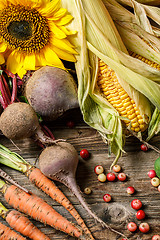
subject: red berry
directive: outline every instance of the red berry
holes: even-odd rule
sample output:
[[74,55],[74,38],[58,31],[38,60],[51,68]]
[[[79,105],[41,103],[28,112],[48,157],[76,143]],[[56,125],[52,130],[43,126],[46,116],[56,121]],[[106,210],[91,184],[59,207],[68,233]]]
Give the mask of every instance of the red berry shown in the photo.
[[98,165],[94,168],[94,172],[97,174],[100,174],[104,172],[104,170],[103,166],[99,165]]
[[76,125],[75,124],[73,121],[69,121],[66,123],[67,127],[72,128]]
[[80,156],[84,159],[88,159],[90,154],[89,153],[87,149],[83,149],[82,151],[81,149]]
[[133,209],[138,210],[142,207],[142,202],[138,199],[134,199],[133,201],[132,199],[131,205]]
[[138,212],[137,210],[136,216],[138,220],[141,220],[145,218],[145,212],[143,210],[139,210]]
[[133,194],[135,191],[134,187],[131,186],[127,188],[127,193],[129,194]]
[[121,169],[120,165],[114,165],[113,167],[113,171],[116,172],[120,172],[121,170]]
[[131,222],[129,223],[128,223],[127,227],[130,232],[135,232],[137,230],[137,226],[136,223],[132,222]]
[[160,240],[160,235],[154,235],[152,238],[152,240]]
[[114,173],[108,173],[107,176],[106,176],[108,181],[113,181],[117,178],[116,177]]
[[141,147],[142,152],[143,151],[147,151],[148,149],[147,145],[146,144],[142,144]]
[[119,173],[117,177],[118,177],[118,180],[123,181],[127,180],[126,179],[126,174],[124,173]]
[[106,202],[110,202],[111,200],[111,195],[110,194],[106,194],[103,196],[103,200]]
[[141,223],[139,226],[139,230],[144,233],[147,233],[150,229],[150,227],[148,223]]
[[148,172],[148,176],[151,178],[157,177],[156,176],[156,174],[155,170],[151,170]]

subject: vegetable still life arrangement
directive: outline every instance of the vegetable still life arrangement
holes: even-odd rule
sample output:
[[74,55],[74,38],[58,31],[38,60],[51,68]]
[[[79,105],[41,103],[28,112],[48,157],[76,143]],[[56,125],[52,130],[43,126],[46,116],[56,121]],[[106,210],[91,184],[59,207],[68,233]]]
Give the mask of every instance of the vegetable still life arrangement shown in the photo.
[[[75,110],[79,110],[83,123],[100,137],[108,152],[108,156],[113,159],[108,173],[99,161],[93,171],[97,177],[97,185],[102,186],[97,190],[103,193],[102,201],[108,208],[114,201],[111,192],[102,192],[102,187],[107,183],[112,184],[121,182],[121,190],[131,178],[125,173],[117,162],[126,154],[126,142],[129,137],[133,137],[141,143],[141,150],[147,154],[151,148],[159,155],[160,149],[149,142],[154,138],[159,136],[160,126],[160,32],[160,8],[156,0],[58,0],[12,0],[4,1],[0,0],[0,103],[1,107],[0,120],[1,141],[0,148],[0,163],[3,167],[0,171],[0,191],[3,198],[0,208],[0,215],[6,220],[8,227],[0,226],[0,239],[5,239],[7,230],[14,235],[13,229],[26,237],[32,239],[50,239],[48,234],[41,233],[37,226],[38,221],[76,239],[97,239],[87,223],[67,195],[70,189],[71,198],[77,199],[85,212],[102,229],[107,231],[107,239],[110,239],[110,234],[116,234],[127,239],[124,233],[111,226],[105,216],[106,210],[101,218],[92,209],[87,200],[94,191],[90,185],[84,187],[84,196],[80,187],[84,184],[79,182],[78,169],[81,165],[93,164],[94,156],[85,148],[77,151],[77,146],[71,143],[77,134],[83,135],[83,131],[75,127],[75,122],[71,119],[65,126],[74,134],[66,137],[64,130],[59,136],[60,129],[55,127],[58,122],[61,124],[67,115]],[[33,184],[49,196],[49,201],[54,200],[72,216],[75,223],[71,221],[35,193],[35,189],[31,191],[21,183],[17,183],[6,171],[19,175],[21,173],[30,180],[29,187]],[[33,158],[28,161],[19,154],[8,149],[3,142],[11,143],[20,151],[19,147],[27,141],[37,149],[37,161],[33,164]],[[136,223],[127,219],[124,229],[129,231],[128,235],[137,232],[147,233],[153,230],[147,222]],[[155,170],[147,174],[151,179],[152,186],[159,188],[159,163],[157,159],[154,166]],[[13,213],[14,220],[19,222],[29,231],[24,232],[17,222],[14,226],[6,219]],[[144,220],[146,215],[142,208],[136,214],[136,220]],[[136,190],[131,184],[124,193],[131,195],[138,194]],[[58,186],[62,186],[66,192],[66,196]],[[35,231],[32,224],[32,218],[35,223]],[[10,224],[12,231],[8,228]]]

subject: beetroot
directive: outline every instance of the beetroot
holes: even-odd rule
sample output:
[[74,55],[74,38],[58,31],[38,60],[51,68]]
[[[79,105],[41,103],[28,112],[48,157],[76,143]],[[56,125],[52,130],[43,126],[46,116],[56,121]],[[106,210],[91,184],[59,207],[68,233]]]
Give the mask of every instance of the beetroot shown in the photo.
[[[94,219],[102,224],[102,226],[109,228],[107,224],[105,223],[98,217],[92,211],[85,200],[76,182],[75,175],[76,172],[79,159],[78,158],[78,154],[75,148],[70,144],[66,142],[58,142],[53,145],[45,148],[41,153],[39,157],[39,167],[43,174],[52,179],[60,182],[67,186],[73,193],[78,199],[81,204]],[[111,230],[119,234],[121,234],[115,230],[110,228],[110,230]]]
[[56,142],[52,139],[48,137],[43,133],[39,124],[38,118],[36,114],[30,105],[26,103],[20,102],[16,102],[9,105],[8,106],[2,113],[0,117],[0,129],[4,135],[5,136],[9,139],[13,140],[16,139],[21,139],[33,136],[36,140],[40,140],[41,143],[48,144]]
[[37,113],[41,115],[43,119],[48,121],[53,120],[61,116],[65,112],[70,109],[77,108],[79,107],[77,95],[77,87],[75,82],[71,74],[66,71],[59,68],[49,66],[45,66],[34,72],[27,82],[25,88],[25,95],[29,103]]

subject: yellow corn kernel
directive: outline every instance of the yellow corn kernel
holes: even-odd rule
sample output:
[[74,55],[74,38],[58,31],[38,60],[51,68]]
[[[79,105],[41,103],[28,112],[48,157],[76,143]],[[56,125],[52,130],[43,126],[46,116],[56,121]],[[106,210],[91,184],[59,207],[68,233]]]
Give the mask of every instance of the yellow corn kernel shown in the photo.
[[136,131],[134,132],[145,131],[147,127],[147,126],[139,112],[139,110],[135,103],[133,99],[130,98],[128,94],[122,87],[119,82],[115,72],[106,64],[101,60],[99,58],[99,66],[98,71],[97,84],[101,92],[106,98],[111,105],[119,112],[120,116],[122,116],[128,118],[128,120],[123,120],[123,121],[126,125],[127,126],[131,125],[131,130]]
[[131,51],[129,51],[130,56],[131,56],[140,60],[154,68],[158,69],[159,71],[160,69],[160,64],[154,62],[144,57],[142,57],[142,56]]

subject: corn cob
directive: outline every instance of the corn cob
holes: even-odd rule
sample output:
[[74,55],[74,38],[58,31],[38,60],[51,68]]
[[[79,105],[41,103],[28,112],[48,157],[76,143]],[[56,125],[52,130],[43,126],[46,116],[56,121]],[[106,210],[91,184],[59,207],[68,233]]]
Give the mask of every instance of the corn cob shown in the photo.
[[140,55],[135,53],[136,52],[129,51],[129,55],[140,60],[154,68],[155,68],[160,71],[160,64],[159,64],[148,59]]
[[148,125],[147,125],[145,120],[140,114],[139,110],[134,101],[130,97],[127,92],[123,89],[119,82],[115,72],[106,64],[101,60],[99,58],[98,76],[97,83],[101,91],[105,96],[109,103],[119,112],[120,116],[130,119],[128,120],[124,120],[124,121],[127,126],[131,125],[131,130],[137,132],[141,131],[142,132],[146,130]]

